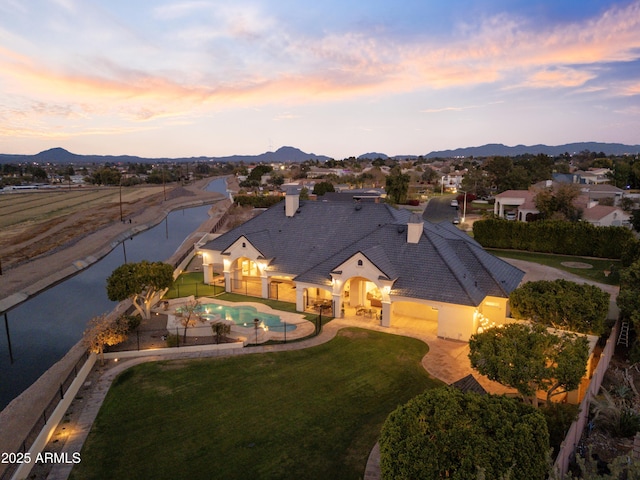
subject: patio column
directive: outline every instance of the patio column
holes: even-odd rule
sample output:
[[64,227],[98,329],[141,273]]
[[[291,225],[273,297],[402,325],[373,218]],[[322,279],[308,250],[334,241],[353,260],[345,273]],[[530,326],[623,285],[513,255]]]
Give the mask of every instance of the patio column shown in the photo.
[[269,280],[266,274],[262,274],[261,277],[261,294],[262,298],[268,299],[269,297]]
[[380,303],[382,303],[382,309],[381,313],[380,326],[386,327],[390,327],[391,315],[391,302],[389,301],[384,301],[384,300]]
[[213,283],[213,264],[203,263],[203,279],[204,283],[209,285]]
[[334,312],[333,313],[334,317],[338,318],[342,318],[342,316],[341,311],[343,306],[342,301],[342,295],[339,293],[333,293],[332,297],[333,299]]
[[304,288],[298,285],[296,285],[296,311],[298,311],[303,312],[305,308],[304,307]]
[[224,273],[225,285],[225,291],[229,292],[233,291],[232,290],[231,274],[229,271],[225,271]]

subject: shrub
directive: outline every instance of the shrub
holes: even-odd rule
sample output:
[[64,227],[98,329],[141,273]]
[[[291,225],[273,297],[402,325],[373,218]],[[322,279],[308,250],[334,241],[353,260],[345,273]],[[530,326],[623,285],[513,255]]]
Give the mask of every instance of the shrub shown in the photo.
[[540,411],[507,397],[469,393],[465,394],[451,387],[432,389],[414,398],[391,413],[383,425],[380,437],[381,461],[380,465],[383,478],[405,479],[422,478],[445,478],[464,480],[476,478],[481,471],[485,478],[541,479],[546,477],[549,439],[545,418]]
[[123,323],[126,328],[128,333],[135,331],[139,326],[141,322],[141,317],[138,315],[123,315],[119,317],[118,321]]
[[167,347],[177,347],[179,344],[179,336],[175,334],[168,334],[166,338],[166,343]]
[[251,206],[255,208],[268,208],[278,203],[285,198],[281,196],[272,195],[266,196],[242,195],[238,195],[234,197],[234,201],[237,205],[242,206]]
[[549,434],[550,446],[553,448],[554,454],[557,454],[562,443],[565,439],[566,434],[572,423],[576,418],[580,410],[578,405],[555,403],[551,403],[540,408],[540,410],[545,417]]
[[574,222],[551,220],[547,220],[528,223],[506,221],[502,219],[489,219],[475,221],[473,227],[474,238],[484,247],[491,248],[514,249],[537,252],[619,259],[628,245],[635,241],[632,230],[622,227],[602,227],[583,222]]

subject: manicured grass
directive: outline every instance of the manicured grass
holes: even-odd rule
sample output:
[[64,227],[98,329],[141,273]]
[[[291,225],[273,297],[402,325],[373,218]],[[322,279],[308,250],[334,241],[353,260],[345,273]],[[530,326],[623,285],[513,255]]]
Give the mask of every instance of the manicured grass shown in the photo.
[[362,479],[369,452],[377,440],[382,423],[391,411],[426,389],[442,385],[439,381],[430,378],[419,363],[429,347],[415,339],[359,329],[342,330],[335,339],[323,345],[298,351],[258,354],[227,358],[147,363],[129,369],[117,378],[108,394],[82,451],[82,462],[73,468],[71,479],[134,478],[244,479],[253,478],[312,479]]
[[[486,250],[499,257],[509,258],[533,262],[553,267],[579,276],[583,278],[605,284],[614,285],[619,285],[619,278],[617,275],[611,276],[605,276],[605,271],[610,271],[612,266],[619,271],[622,263],[618,260],[585,257],[567,256],[539,253],[512,250],[490,249]],[[561,264],[564,262],[577,262],[589,264],[593,267],[589,269],[568,267]]]
[[169,299],[184,297],[187,297],[193,295],[196,297],[205,296],[214,296],[224,291],[223,286],[213,285],[208,285],[204,283],[202,272],[187,272],[180,275],[165,295],[164,298]]

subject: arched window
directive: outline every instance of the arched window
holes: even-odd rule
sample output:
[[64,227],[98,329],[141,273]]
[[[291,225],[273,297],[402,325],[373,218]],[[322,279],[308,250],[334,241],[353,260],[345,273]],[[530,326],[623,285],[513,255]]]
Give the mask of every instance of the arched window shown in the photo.
[[246,248],[246,243],[244,242],[242,242],[242,248]]
[[363,262],[360,258],[357,262],[357,266],[360,267],[362,267],[363,266]]

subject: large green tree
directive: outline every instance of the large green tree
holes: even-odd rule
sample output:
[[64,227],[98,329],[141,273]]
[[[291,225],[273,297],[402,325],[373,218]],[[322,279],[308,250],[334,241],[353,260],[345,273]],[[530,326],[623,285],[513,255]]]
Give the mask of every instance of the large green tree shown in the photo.
[[109,299],[113,301],[122,301],[126,299],[131,299],[132,303],[144,319],[150,318],[150,308],[159,301],[162,296],[173,283],[173,266],[162,262],[149,262],[145,260],[138,263],[126,263],[115,269],[107,279],[107,294]]
[[334,192],[335,190],[333,183],[332,183],[328,181],[323,181],[314,185],[314,188],[312,193],[316,195],[321,196],[328,192]]
[[525,283],[510,294],[509,300],[512,316],[517,319],[523,319],[560,329],[596,335],[600,335],[604,332],[606,319],[609,307],[609,294],[596,286],[587,284],[580,284],[562,279],[550,281],[537,281]]
[[387,195],[391,202],[397,204],[401,204],[406,203],[410,180],[409,175],[402,173],[400,167],[396,166],[391,171],[386,179],[385,188]]
[[576,206],[574,201],[580,194],[578,187],[572,184],[561,184],[551,189],[544,189],[537,193],[534,199],[535,204],[542,218],[573,221],[578,221],[582,216],[582,211]]
[[548,331],[543,325],[515,323],[493,328],[472,336],[469,342],[470,351],[469,356],[473,368],[490,379],[516,389],[523,399],[537,406],[537,391],[542,390],[547,392],[547,404],[555,394],[576,389],[585,373],[589,347],[586,337],[564,332],[556,334]]
[[545,419],[540,411],[508,397],[470,393],[464,394],[450,386],[427,391],[399,407],[388,416],[382,428],[380,438],[380,465],[383,478],[396,479],[427,479],[446,478],[454,480],[466,480],[480,478],[494,479],[529,480],[545,478],[548,468],[549,436]]

